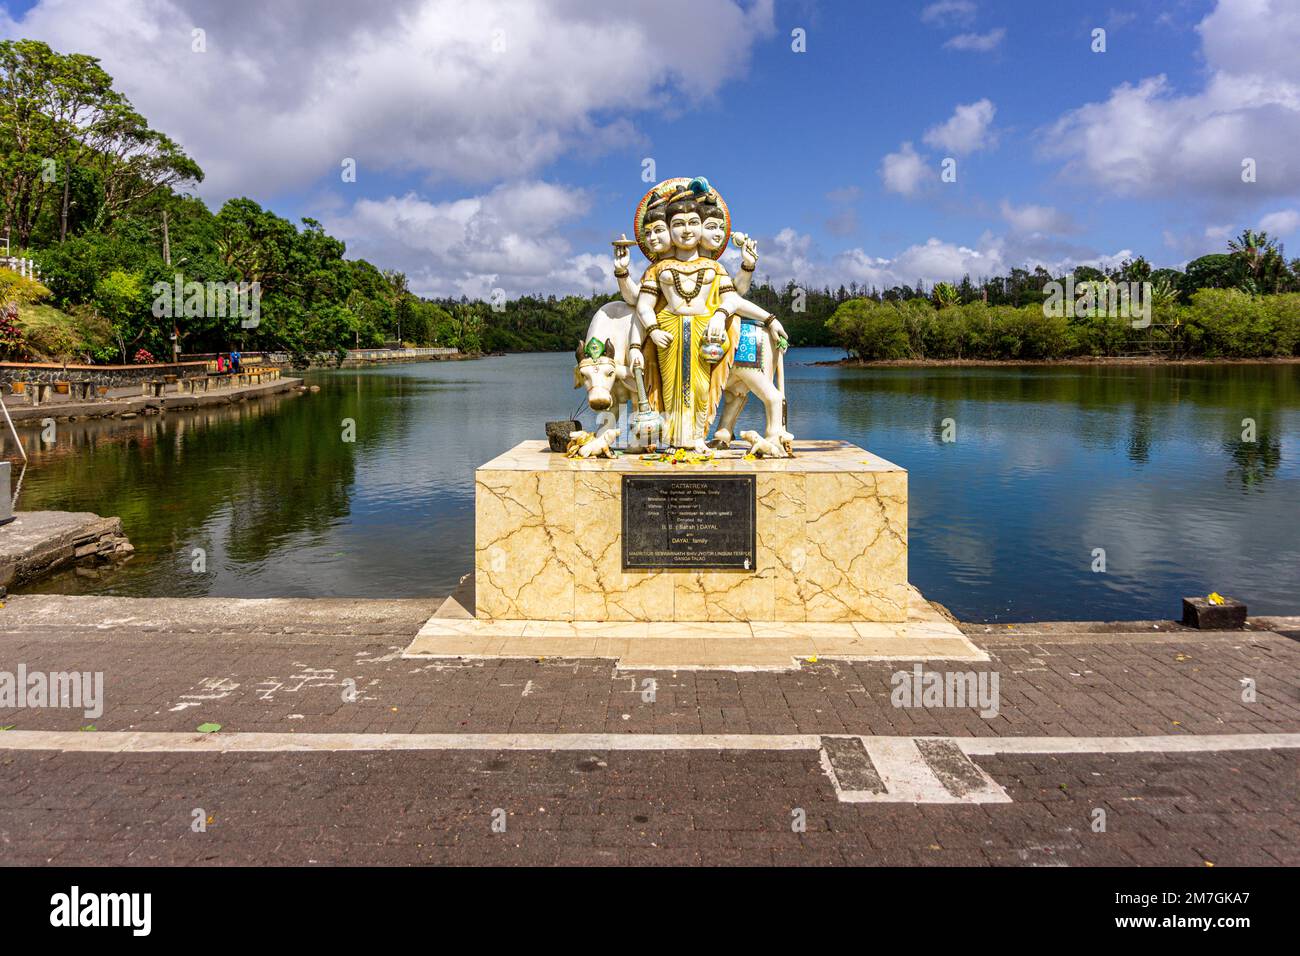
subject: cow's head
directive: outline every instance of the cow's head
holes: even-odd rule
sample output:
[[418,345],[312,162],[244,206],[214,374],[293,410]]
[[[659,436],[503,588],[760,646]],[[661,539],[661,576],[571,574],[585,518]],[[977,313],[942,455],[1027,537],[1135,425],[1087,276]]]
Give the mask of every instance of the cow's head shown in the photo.
[[612,402],[612,390],[618,374],[614,347],[611,338],[603,341],[593,337],[584,344],[579,341],[575,356],[577,363],[575,369],[574,388],[586,387],[589,407],[596,412],[610,409]]

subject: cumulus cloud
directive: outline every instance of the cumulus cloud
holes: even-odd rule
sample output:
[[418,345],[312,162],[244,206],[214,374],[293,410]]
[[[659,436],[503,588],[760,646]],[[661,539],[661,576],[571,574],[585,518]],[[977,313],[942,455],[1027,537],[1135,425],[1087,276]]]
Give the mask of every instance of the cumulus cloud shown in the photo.
[[981,52],[989,52],[995,50],[1002,42],[1006,34],[1005,28],[997,27],[985,33],[964,33],[953,37],[944,43],[944,48],[962,51]]
[[[1300,7],[1289,0],[1222,0],[1198,26],[1208,72],[1203,89],[1186,95],[1174,89],[1164,74],[1117,86],[1106,100],[1075,108],[1042,131],[1042,154],[1064,159],[1065,174],[1130,196],[1194,195],[1238,200],[1300,191],[1300,158],[1293,146],[1300,136],[1300,59],[1294,52],[1300,45]],[[1242,182],[1243,163],[1247,159],[1255,160],[1256,182]]]
[[1300,212],[1294,209],[1285,209],[1268,214],[1261,218],[1259,225],[1260,230],[1266,232],[1271,236],[1281,237],[1294,233],[1300,225]]
[[[359,8],[355,4],[182,0],[42,0],[16,19],[0,19],[2,35],[43,39],[59,51],[95,54],[152,125],[175,137],[206,169],[203,195],[220,200],[240,193],[262,198],[338,173],[343,158],[357,159],[359,183],[371,171],[381,170],[476,183],[530,175],[567,152],[605,148],[638,135],[624,114],[683,97],[705,99],[746,68],[754,41],[773,30],[773,2],[697,4],[691,0],[660,0],[655,5],[589,4],[563,0],[398,0]],[[192,52],[192,29],[204,29],[207,53]],[[691,29],[665,29],[665,24],[690,22]]]
[[910,141],[901,143],[899,151],[887,154],[883,158],[879,169],[879,173],[886,190],[910,197],[919,192],[923,185],[934,177],[933,172],[929,169],[923,156],[918,154]]
[[1013,232],[1019,234],[1058,234],[1076,231],[1076,227],[1070,215],[1051,206],[1028,204],[1017,207],[1004,198],[1000,204],[999,209],[1002,219],[1007,222]]
[[612,256],[576,253],[554,228],[587,214],[589,202],[583,191],[548,183],[531,181],[503,185],[481,195],[435,203],[411,193],[379,199],[360,199],[345,211],[323,217],[325,228],[348,243],[350,253],[406,271],[413,291],[426,296],[454,296],[487,297],[495,287],[504,289],[509,296],[538,291],[585,294],[600,288],[614,289]]
[[1032,269],[1040,265],[1056,276],[1084,264],[1109,269],[1134,256],[1129,248],[1108,254],[1081,247],[1065,246],[1056,241],[1032,236],[997,235],[986,231],[971,245],[933,237],[890,255],[878,255],[858,246],[828,257],[820,254],[811,236],[786,227],[774,237],[760,237],[759,273],[780,285],[792,280],[806,287],[836,287],[856,282],[859,286],[883,289],[901,285],[915,286],[919,279],[928,287],[939,281],[958,282],[967,274],[974,280],[1004,274],[1014,267]]
[[952,116],[946,121],[929,129],[922,138],[926,144],[944,150],[953,155],[963,155],[990,147],[996,143],[996,136],[991,127],[996,111],[994,104],[986,97],[973,103],[957,106]]

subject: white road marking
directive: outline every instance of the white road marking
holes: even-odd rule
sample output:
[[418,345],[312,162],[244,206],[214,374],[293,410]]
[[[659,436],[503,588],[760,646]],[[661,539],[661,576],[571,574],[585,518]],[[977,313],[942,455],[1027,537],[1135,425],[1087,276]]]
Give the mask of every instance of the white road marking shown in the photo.
[[[181,752],[188,751],[238,751],[491,750],[618,750],[623,751],[722,750],[820,750],[820,734],[657,734],[627,733],[348,733],[226,732],[214,734],[150,731],[26,731],[17,729],[0,732],[0,750],[135,751]],[[861,736],[869,750],[922,739],[952,741],[968,756],[1008,753],[1083,753],[1210,752],[1244,750],[1300,749],[1300,733],[1252,733],[1109,737],[915,737]]]
[[[822,769],[843,803],[959,804],[1012,803],[1009,794],[969,758],[984,753],[1210,753],[1237,750],[1300,749],[1300,734],[1223,734],[1116,737],[859,737],[884,786],[884,792],[842,788],[832,757],[822,745],[823,735],[805,734],[284,734],[280,732],[241,734],[192,734],[170,731],[0,731],[0,750],[57,750],[84,753],[199,753],[362,752],[377,750],[601,750],[817,750]],[[926,747],[929,756],[918,748],[918,741],[934,741]]]
[[653,751],[724,750],[759,751],[819,750],[820,735],[590,734],[529,734],[307,733],[261,732],[237,733],[29,731],[0,731],[0,750],[54,750],[74,752],[269,752],[431,750],[480,751]]
[[[416,750],[441,751],[815,751],[841,802],[959,803],[1010,803],[1007,792],[968,758],[991,754],[1178,753],[1300,749],[1300,734],[1273,733],[1116,737],[859,737],[887,792],[842,789],[820,734],[565,734],[453,733],[449,734],[248,732],[243,733],[28,731],[0,731],[0,750],[131,753],[191,752],[200,753],[349,752]],[[954,751],[945,758],[942,746],[929,746],[929,758],[918,748],[917,741],[933,741]]]
[[958,745],[968,755],[1046,753],[1072,754],[1083,753],[1208,752],[1286,749],[1300,748],[1300,734],[1276,733],[1202,734],[1159,735],[1119,737],[1043,737],[955,738]]
[[895,737],[885,738],[864,737],[863,743],[886,788],[886,792],[846,791],[840,793],[840,799],[845,802],[968,803],[1010,803],[1011,799],[1002,788],[965,757],[974,773],[983,780],[983,785],[963,794],[956,794],[949,790],[917,747],[916,738]]

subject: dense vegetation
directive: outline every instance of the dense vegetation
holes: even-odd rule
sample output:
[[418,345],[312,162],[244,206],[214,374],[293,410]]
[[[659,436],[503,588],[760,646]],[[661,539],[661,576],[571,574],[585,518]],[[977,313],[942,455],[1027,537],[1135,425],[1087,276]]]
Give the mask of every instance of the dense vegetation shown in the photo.
[[937,283],[928,293],[922,288],[897,287],[880,293],[873,289],[840,305],[827,325],[835,343],[862,360],[919,359],[982,359],[1015,360],[1148,354],[1176,357],[1282,357],[1300,354],[1300,258],[1287,262],[1281,246],[1265,233],[1247,230],[1229,243],[1227,252],[1206,255],[1189,262],[1185,270],[1157,269],[1139,256],[1107,272],[1080,266],[1071,274],[1077,290],[1090,286],[1100,298],[1123,286],[1144,282],[1149,311],[1140,316],[1063,314],[1046,307],[1065,281],[1040,267],[1032,272],[1014,268],[1009,276],[973,283],[968,276],[959,284]]
[[[43,286],[3,300],[14,326],[0,341],[0,357],[128,362],[141,348],[159,357],[172,355],[173,338],[183,352],[274,349],[297,355],[379,345],[399,338],[414,345],[449,345],[478,350],[476,312],[448,309],[412,295],[402,273],[382,271],[367,261],[344,259],[345,245],[308,218],[299,227],[246,198],[232,199],[215,213],[183,190],[203,180],[202,169],[165,135],[150,128],[91,56],[59,54],[37,40],[0,41],[0,213],[15,256],[35,259]],[[172,283],[179,272],[184,282],[260,284],[260,324],[241,329],[241,316],[208,314],[175,319],[155,316],[155,282]]]
[[1254,297],[1237,290],[1206,289],[1195,293],[1190,304],[1170,303],[1155,306],[1149,328],[1134,328],[1130,319],[1114,317],[1056,317],[1045,315],[1042,306],[989,306],[977,302],[938,309],[927,299],[883,303],[868,299],[851,300],[840,307],[829,324],[838,344],[862,360],[921,359],[980,359],[1035,360],[1087,356],[1110,356],[1148,354],[1176,357],[1279,357],[1300,354],[1300,293]]

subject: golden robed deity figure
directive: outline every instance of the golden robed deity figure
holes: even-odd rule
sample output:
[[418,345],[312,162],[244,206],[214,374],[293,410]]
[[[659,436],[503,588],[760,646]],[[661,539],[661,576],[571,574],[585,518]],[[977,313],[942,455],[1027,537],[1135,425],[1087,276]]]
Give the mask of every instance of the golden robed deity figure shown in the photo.
[[663,418],[663,444],[706,452],[706,438],[723,394],[740,335],[739,315],[766,321],[773,334],[783,333],[773,317],[741,297],[748,287],[755,254],[747,239],[742,263],[744,289],[740,291],[719,259],[730,237],[730,218],[725,202],[703,177],[667,180],[650,190],[639,204],[634,224],[638,244],[650,263],[637,287],[628,278],[625,250],[616,255],[616,271],[625,300],[636,305],[630,364],[644,372],[648,402]]

